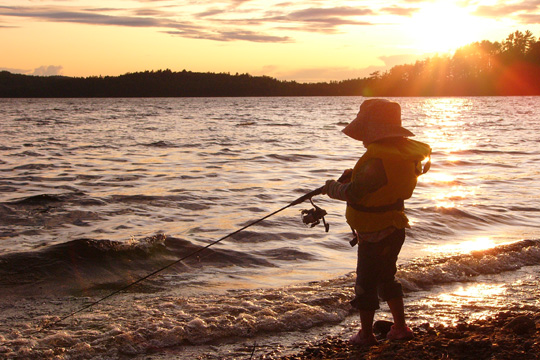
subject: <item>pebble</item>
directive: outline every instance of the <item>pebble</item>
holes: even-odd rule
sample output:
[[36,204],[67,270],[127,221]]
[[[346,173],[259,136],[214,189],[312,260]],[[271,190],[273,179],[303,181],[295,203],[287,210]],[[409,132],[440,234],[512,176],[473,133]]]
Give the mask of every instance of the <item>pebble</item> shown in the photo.
[[536,325],[534,320],[531,316],[527,315],[522,315],[524,316],[519,316],[513,319],[507,324],[503,328],[513,331],[516,335],[522,335],[530,333],[536,331]]
[[[531,314],[517,314],[506,312],[485,320],[479,320],[469,323],[460,322],[457,326],[439,327],[434,332],[429,324],[423,324],[414,329],[415,335],[414,340],[390,342],[386,340],[380,341],[379,345],[366,348],[351,345],[343,339],[336,337],[328,337],[308,347],[296,354],[279,358],[283,360],[304,360],[331,359],[335,360],[350,359],[409,359],[413,360],[450,359],[469,359],[473,360],[504,359],[540,359],[540,330],[536,331],[535,317]],[[540,314],[536,320],[540,321]]]

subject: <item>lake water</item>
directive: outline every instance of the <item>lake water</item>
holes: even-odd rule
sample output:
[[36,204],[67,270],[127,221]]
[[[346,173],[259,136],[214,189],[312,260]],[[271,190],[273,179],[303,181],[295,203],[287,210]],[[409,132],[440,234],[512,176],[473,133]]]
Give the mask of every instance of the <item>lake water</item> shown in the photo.
[[[64,99],[0,99],[0,356],[28,358],[78,357],[162,359],[178,357],[225,358],[271,358],[290,351],[295,345],[327,334],[350,335],[358,325],[358,317],[350,312],[348,302],[353,294],[356,248],[349,247],[350,231],[344,219],[344,204],[322,196],[312,200],[328,212],[329,233],[320,225],[310,229],[302,224],[300,210],[311,208],[309,201],[286,209],[144,281],[46,329],[39,329],[281,208],[352,167],[364,151],[362,144],[343,135],[340,130],[356,116],[362,97],[295,97],[283,98]],[[405,203],[412,227],[400,256],[398,276],[405,288],[407,312],[411,323],[451,323],[504,311],[538,311],[540,256],[540,97],[474,97],[466,98],[396,98],[402,107],[404,125],[433,148],[431,171],[421,177],[413,198]],[[377,318],[390,317],[384,305]]]

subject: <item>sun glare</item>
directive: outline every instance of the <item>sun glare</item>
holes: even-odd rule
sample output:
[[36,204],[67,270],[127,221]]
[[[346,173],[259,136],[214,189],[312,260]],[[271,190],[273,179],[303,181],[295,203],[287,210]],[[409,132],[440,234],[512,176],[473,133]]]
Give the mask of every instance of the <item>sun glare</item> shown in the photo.
[[427,4],[412,17],[410,29],[411,35],[415,37],[414,47],[421,51],[442,53],[455,51],[458,48],[478,40],[479,32],[480,28],[478,24],[478,19],[468,13],[466,9],[459,6],[452,1],[437,1],[431,4]]

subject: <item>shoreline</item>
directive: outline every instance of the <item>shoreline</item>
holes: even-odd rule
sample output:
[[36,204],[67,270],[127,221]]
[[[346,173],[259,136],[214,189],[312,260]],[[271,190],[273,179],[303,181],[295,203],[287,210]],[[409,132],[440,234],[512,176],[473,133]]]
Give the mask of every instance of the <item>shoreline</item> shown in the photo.
[[[202,360],[233,358],[287,360],[330,359],[338,360],[349,359],[506,359],[540,359],[540,309],[538,305],[522,303],[518,308],[511,306],[512,301],[508,301],[506,307],[482,319],[466,319],[466,314],[455,316],[450,325],[441,325],[438,316],[423,322],[410,322],[416,337],[408,342],[398,341],[387,341],[382,333],[378,334],[379,344],[370,348],[363,348],[348,344],[348,339],[358,327],[358,322],[342,321],[338,324],[317,326],[304,330],[297,330],[296,335],[286,332],[269,334],[262,332],[244,337],[223,338],[198,344],[190,342],[187,338],[181,339],[183,333],[180,326],[171,319],[166,324],[160,318],[176,319],[183,313],[170,311],[181,303],[179,298],[168,297],[142,307],[141,298],[133,303],[134,309],[143,320],[123,322],[112,316],[113,310],[126,304],[126,299],[107,305],[95,312],[86,314],[60,328],[51,329],[39,336],[31,328],[32,319],[49,320],[52,312],[57,312],[63,303],[50,298],[40,300],[40,311],[30,304],[36,302],[37,298],[27,298],[13,306],[7,303],[3,305],[5,318],[12,320],[11,327],[18,330],[11,331],[4,325],[0,335],[0,358],[27,359],[53,358],[58,355],[89,358],[127,358],[165,360],[187,357]],[[135,313],[127,311],[120,314],[121,318],[134,319]],[[196,328],[202,331],[194,334],[196,338],[206,334],[203,328]],[[151,312],[150,317],[138,312],[146,308]],[[148,329],[161,329],[161,334],[148,333]],[[94,331],[99,328],[105,336],[99,337]],[[105,318],[113,327],[102,322]],[[156,309],[164,309],[161,313]]]
[[[540,359],[540,312],[500,312],[495,315],[482,320],[476,320],[468,322],[460,322],[454,326],[434,325],[427,323],[412,328],[416,337],[409,341],[391,341],[379,339],[379,344],[368,348],[364,348],[348,344],[347,339],[330,336],[323,339],[312,345],[307,346],[296,354],[279,357],[278,360],[341,359],[470,359],[478,360],[483,359]],[[378,338],[383,335],[378,334]]]

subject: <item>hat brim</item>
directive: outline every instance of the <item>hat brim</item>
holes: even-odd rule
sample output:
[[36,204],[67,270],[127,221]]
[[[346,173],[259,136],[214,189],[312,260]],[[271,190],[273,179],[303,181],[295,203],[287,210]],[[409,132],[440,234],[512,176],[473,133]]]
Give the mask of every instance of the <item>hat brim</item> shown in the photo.
[[416,135],[408,130],[400,126],[384,126],[384,125],[365,127],[360,117],[356,117],[349,125],[342,129],[343,133],[352,138],[359,141],[373,142],[384,138],[397,137],[412,137]]

